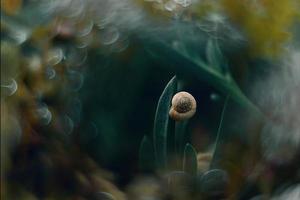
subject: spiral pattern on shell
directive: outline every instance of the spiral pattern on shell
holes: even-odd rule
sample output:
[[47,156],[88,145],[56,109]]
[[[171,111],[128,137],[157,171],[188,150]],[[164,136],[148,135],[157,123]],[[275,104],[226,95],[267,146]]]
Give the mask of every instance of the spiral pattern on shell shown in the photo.
[[195,114],[196,110],[196,101],[195,99],[190,93],[182,91],[175,94],[172,99],[171,106],[169,113],[169,116],[173,119],[177,121],[180,121],[185,120],[190,118]]

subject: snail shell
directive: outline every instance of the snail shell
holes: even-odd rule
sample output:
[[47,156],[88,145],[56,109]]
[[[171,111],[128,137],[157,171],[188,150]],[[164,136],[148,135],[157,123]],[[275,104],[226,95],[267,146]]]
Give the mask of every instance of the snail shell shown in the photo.
[[195,98],[192,95],[187,92],[182,91],[175,94],[172,99],[171,106],[169,113],[169,116],[173,119],[177,121],[180,121],[185,120],[190,118],[195,114],[196,110],[196,102]]

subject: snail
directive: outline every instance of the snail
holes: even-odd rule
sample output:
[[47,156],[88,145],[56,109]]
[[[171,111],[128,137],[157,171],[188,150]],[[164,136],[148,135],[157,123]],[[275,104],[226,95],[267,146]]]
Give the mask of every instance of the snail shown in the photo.
[[196,102],[195,98],[192,95],[187,92],[182,91],[175,94],[172,99],[171,106],[169,113],[169,116],[173,119],[177,121],[180,121],[185,120],[190,118],[195,114],[196,110]]

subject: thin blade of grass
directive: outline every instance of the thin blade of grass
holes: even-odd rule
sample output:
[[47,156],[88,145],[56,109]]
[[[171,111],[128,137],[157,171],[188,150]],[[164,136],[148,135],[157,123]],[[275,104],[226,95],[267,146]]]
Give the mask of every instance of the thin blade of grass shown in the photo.
[[155,156],[158,168],[166,168],[167,162],[167,136],[168,132],[169,116],[169,112],[171,100],[175,92],[176,92],[177,82],[176,76],[174,76],[167,85],[162,94],[159,100],[156,112],[154,124],[154,132],[153,136]]
[[187,143],[184,150],[183,167],[183,171],[184,171],[194,176],[197,175],[197,166],[198,168],[197,159],[197,153],[193,146],[191,144]]
[[206,50],[206,58],[207,56],[208,65],[215,68],[216,70],[224,75],[224,74],[228,73],[227,62],[225,58],[222,53],[218,43],[217,39],[209,39],[207,43]]
[[177,155],[182,158],[184,145],[186,144],[187,140],[186,133],[186,129],[188,122],[188,120],[183,120],[185,121],[180,121],[175,123],[175,147]]
[[223,121],[225,114],[229,99],[230,99],[230,97],[228,94],[227,97],[226,97],[222,111],[220,120],[218,128],[217,135],[213,150],[213,154],[212,159],[210,165],[210,169],[212,169],[216,167],[217,163],[217,154],[219,150],[220,137],[223,123]]
[[149,138],[145,135],[142,140],[139,151],[139,166],[140,170],[145,171],[151,170],[154,169],[154,163],[153,165],[154,156],[154,152],[153,145]]

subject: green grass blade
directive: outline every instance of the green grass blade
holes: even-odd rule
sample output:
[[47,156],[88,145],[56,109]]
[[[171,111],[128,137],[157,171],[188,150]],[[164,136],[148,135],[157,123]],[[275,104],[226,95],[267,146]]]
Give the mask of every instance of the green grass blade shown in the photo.
[[155,156],[157,164],[157,167],[162,168],[166,168],[167,162],[167,136],[168,132],[169,116],[169,112],[171,101],[172,98],[175,92],[176,92],[177,82],[176,76],[174,76],[167,85],[162,94],[159,100],[156,112],[154,124],[154,139],[153,137],[154,144]]
[[184,148],[183,150],[185,143],[186,145],[187,140],[186,133],[186,129],[188,122],[188,120],[183,120],[185,121],[179,121],[175,123],[175,146],[176,152],[181,158]]
[[154,169],[154,167],[155,167],[153,162],[154,160],[154,152],[153,145],[149,138],[145,135],[142,140],[139,151],[139,167],[142,171],[146,171]]
[[206,50],[206,56],[208,63],[209,66],[214,67],[216,70],[224,75],[224,74],[228,73],[227,62],[225,58],[222,53],[218,43],[218,40],[214,38],[215,39],[209,39],[207,43]]
[[193,146],[191,144],[187,143],[184,150],[183,168],[183,172],[184,171],[194,176],[195,175],[197,175],[197,166],[198,168],[197,161],[197,153]]
[[217,154],[219,150],[218,147],[219,147],[221,131],[222,130],[224,115],[225,117],[225,113],[228,103],[228,102],[230,98],[229,94],[226,98],[222,111],[220,120],[218,129],[217,134],[216,140],[214,146],[213,151],[213,155],[210,165],[210,169],[215,168],[217,163]]

